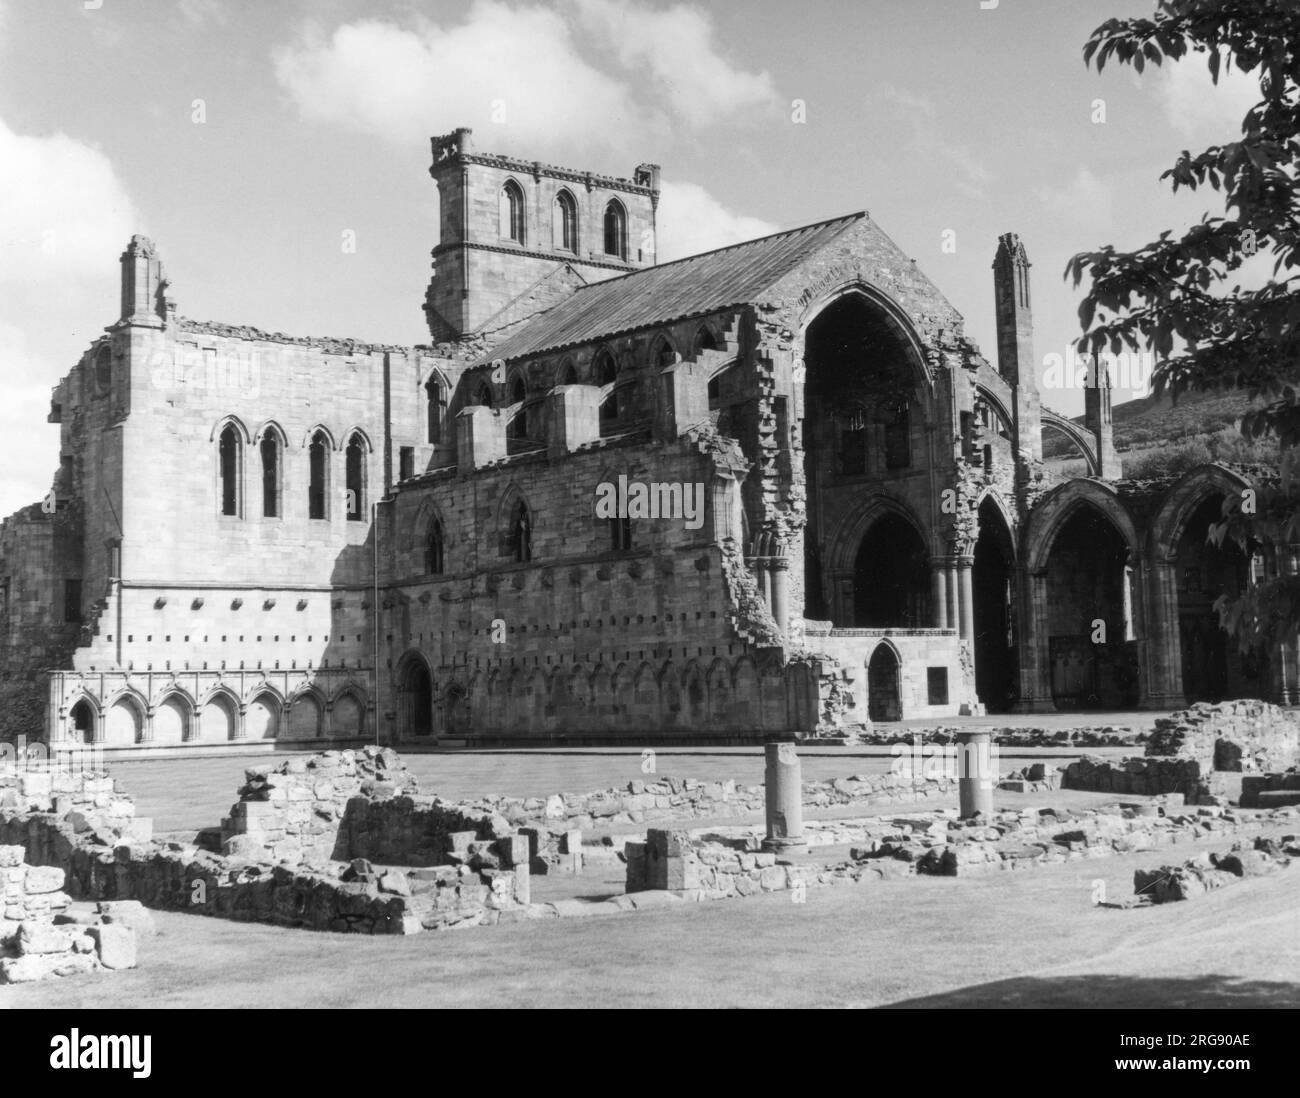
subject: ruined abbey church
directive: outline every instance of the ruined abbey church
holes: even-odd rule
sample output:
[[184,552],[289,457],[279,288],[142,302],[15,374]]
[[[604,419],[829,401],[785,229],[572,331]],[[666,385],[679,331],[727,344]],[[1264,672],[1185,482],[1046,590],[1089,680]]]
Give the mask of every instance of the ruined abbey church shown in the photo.
[[[61,462],[50,495],[0,525],[0,665],[13,698],[26,690],[50,741],[100,742],[107,748],[374,739],[401,744],[471,741],[757,740],[909,718],[1073,708],[1164,708],[1240,694],[1297,701],[1295,646],[1243,658],[1218,627],[1212,601],[1296,560],[1265,545],[1253,556],[1205,545],[1224,498],[1249,487],[1251,472],[1214,464],[1170,482],[1125,482],[1112,443],[1109,389],[1090,387],[1082,425],[1048,411],[1039,398],[1032,342],[1030,264],[1015,234],[1000,239],[992,267],[998,338],[993,363],[964,335],[962,316],[864,211],[672,262],[655,262],[659,167],[642,163],[627,180],[480,152],[465,129],[432,141],[441,223],[424,307],[432,343],[411,348],[270,333],[180,316],[155,245],[136,236],[122,255],[120,313],[54,390],[49,420],[61,426]],[[1043,430],[1062,433],[1087,460],[1090,476],[1061,478],[1043,461]]]

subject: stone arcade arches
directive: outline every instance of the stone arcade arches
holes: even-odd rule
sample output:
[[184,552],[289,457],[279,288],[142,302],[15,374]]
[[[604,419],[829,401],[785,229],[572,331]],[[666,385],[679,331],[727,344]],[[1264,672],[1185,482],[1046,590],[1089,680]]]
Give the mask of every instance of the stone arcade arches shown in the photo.
[[1133,708],[1142,696],[1138,640],[1142,633],[1141,571],[1135,552],[1138,540],[1134,524],[1111,486],[1099,481],[1076,479],[1051,492],[1033,513],[1026,531],[1027,567],[1030,596],[1022,685],[1026,708]]
[[976,688],[978,696],[990,712],[1004,712],[1010,709],[1018,691],[1018,671],[1015,592],[1015,545],[1005,510],[992,493],[985,495],[978,508],[979,536],[975,544],[972,578]]

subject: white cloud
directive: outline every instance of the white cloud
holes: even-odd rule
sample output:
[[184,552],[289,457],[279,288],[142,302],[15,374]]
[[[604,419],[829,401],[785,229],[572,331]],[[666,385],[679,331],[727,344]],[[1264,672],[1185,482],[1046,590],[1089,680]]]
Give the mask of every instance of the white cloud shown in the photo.
[[463,23],[443,27],[427,22],[412,30],[372,19],[340,25],[327,40],[306,40],[274,52],[275,74],[305,117],[375,134],[393,142],[410,143],[464,124],[475,128],[477,144],[486,149],[509,151],[512,133],[530,154],[591,148],[602,140],[620,147],[630,129],[644,136],[649,121],[637,108],[624,87],[583,60],[561,15],[540,7],[512,8],[495,0],[475,0]]
[[948,167],[948,181],[955,191],[970,199],[980,199],[995,176],[966,145],[944,138],[936,129],[935,120],[939,113],[930,99],[888,82],[882,82],[866,97],[864,105],[869,113],[881,117],[894,117],[911,128],[910,150],[917,159],[929,162],[941,162]]
[[0,372],[9,387],[0,409],[0,466],[7,471],[0,481],[0,516],[44,495],[57,464],[57,429],[45,423],[50,391],[101,328],[117,318],[119,303],[117,258],[133,233],[140,231],[138,215],[105,154],[64,134],[37,137],[14,134],[0,119],[0,235]]
[[1211,81],[1206,54],[1193,54],[1173,63],[1163,65],[1154,78],[1162,106],[1171,125],[1183,135],[1210,143],[1222,143],[1240,138],[1242,121],[1248,110],[1262,99],[1257,77],[1242,73],[1235,65],[1222,64],[1217,85]]
[[729,210],[699,185],[685,182],[664,182],[657,217],[659,239],[658,260],[664,262],[777,232],[778,227],[762,219],[737,214]]
[[704,127],[748,110],[760,111],[776,103],[776,89],[768,72],[750,73],[733,66],[716,51],[713,22],[708,15],[681,4],[665,9],[653,9],[629,0],[571,0],[581,23],[605,49],[614,48],[623,67],[646,69],[661,88],[675,115],[693,127]]
[[1087,166],[1081,166],[1071,181],[1062,186],[1041,186],[1037,188],[1037,196],[1040,203],[1050,214],[1054,223],[1071,226],[1074,239],[1085,239],[1097,231],[1105,232],[1114,225],[1113,204],[1115,189],[1113,183],[1096,175]]
[[194,26],[201,26],[207,23],[213,23],[223,25],[228,22],[230,13],[223,0],[179,0],[178,8],[181,15]]

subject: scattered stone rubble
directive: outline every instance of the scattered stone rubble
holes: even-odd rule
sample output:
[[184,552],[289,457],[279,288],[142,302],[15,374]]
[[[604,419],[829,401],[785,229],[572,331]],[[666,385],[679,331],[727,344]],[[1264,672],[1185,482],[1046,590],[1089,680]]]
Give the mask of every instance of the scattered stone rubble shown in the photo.
[[[1142,755],[1114,762],[1087,755],[1066,767],[1063,787],[1123,794],[1182,793],[1189,803],[1217,803],[1242,797],[1247,774],[1274,771],[1300,765],[1300,725],[1289,711],[1258,700],[1239,700],[1217,704],[1199,703],[1184,711],[1159,719]],[[1289,797],[1275,797],[1260,804],[1289,804]],[[1284,785],[1266,786],[1268,792],[1282,792]]]
[[1286,807],[1267,814],[1241,816],[1214,806],[1186,810],[1178,797],[1084,811],[1045,808],[1034,811],[1001,811],[989,819],[958,820],[951,811],[857,821],[834,821],[837,843],[856,842],[845,857],[818,860],[813,842],[807,855],[782,857],[762,852],[758,833],[728,835],[651,829],[644,843],[628,842],[625,847],[627,893],[659,889],[680,892],[688,899],[720,899],[805,886],[857,883],[915,875],[960,876],[999,870],[1017,870],[1081,859],[1096,859],[1198,840],[1211,835],[1247,832],[1299,817],[1300,810]]
[[1207,852],[1178,866],[1165,866],[1152,870],[1136,870],[1134,874],[1134,893],[1138,902],[1156,904],[1193,899],[1215,889],[1238,882],[1244,878],[1270,874],[1288,866],[1291,858],[1300,856],[1300,835],[1287,835],[1277,839],[1259,836],[1250,847],[1237,842],[1224,854]]
[[0,845],[0,882],[4,906],[0,912],[0,984],[33,982],[53,976],[72,976],[103,970],[125,970],[136,966],[136,931],[151,928],[149,917],[140,905],[100,904],[97,910],[74,908],[71,897],[64,891],[65,871],[54,866],[26,864],[23,846]]
[[[1146,742],[1147,734],[1126,726],[1108,726],[1065,729],[1010,727],[990,729],[993,741],[1001,747],[1022,747],[1045,748],[1137,746]],[[970,727],[945,726],[900,730],[858,726],[855,743],[874,746],[911,745],[918,737],[922,744],[946,745],[957,742],[958,733],[971,731]]]

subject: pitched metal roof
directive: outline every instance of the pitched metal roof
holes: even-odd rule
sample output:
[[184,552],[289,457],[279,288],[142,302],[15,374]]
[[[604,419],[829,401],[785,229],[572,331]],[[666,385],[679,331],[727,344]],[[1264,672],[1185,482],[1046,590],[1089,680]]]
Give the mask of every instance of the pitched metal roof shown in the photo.
[[750,302],[809,255],[865,216],[865,211],[849,215],[651,267],[582,287],[503,341],[480,361],[510,360],[590,342],[624,332],[712,312]]

